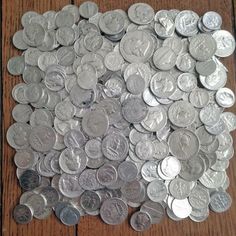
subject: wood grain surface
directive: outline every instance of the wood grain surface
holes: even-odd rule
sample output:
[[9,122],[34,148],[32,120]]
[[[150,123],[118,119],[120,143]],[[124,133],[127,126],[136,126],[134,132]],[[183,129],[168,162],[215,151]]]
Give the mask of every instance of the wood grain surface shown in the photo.
[[[82,1],[58,0],[2,0],[2,81],[2,163],[2,235],[7,236],[74,236],[78,235],[83,236],[131,236],[135,235],[160,236],[236,236],[236,156],[230,162],[230,166],[227,172],[229,176],[231,184],[228,190],[233,200],[232,207],[226,213],[218,214],[211,212],[209,217],[204,223],[195,223],[187,219],[180,222],[175,222],[166,217],[161,224],[152,226],[149,230],[143,233],[138,233],[132,230],[127,219],[123,224],[116,226],[110,226],[105,224],[97,217],[82,217],[80,224],[74,227],[68,227],[61,224],[54,215],[45,220],[33,220],[29,225],[17,225],[12,218],[12,209],[18,202],[21,192],[15,173],[16,169],[13,162],[14,149],[10,148],[6,141],[5,135],[8,128],[13,122],[11,115],[12,108],[14,107],[15,103],[11,97],[11,91],[14,85],[20,82],[22,78],[9,75],[6,68],[7,61],[11,57],[21,53],[13,47],[11,40],[14,33],[21,28],[20,20],[24,12],[31,10],[42,13],[48,10],[60,10],[64,5],[72,3],[79,5]],[[200,15],[209,10],[217,11],[223,18],[223,28],[234,34],[235,20],[235,2],[230,0],[148,0],[142,2],[149,3],[155,10],[176,8],[182,10],[187,9],[191,9],[195,11]],[[126,10],[133,3],[143,1],[121,0],[96,0],[101,12],[118,8]],[[235,75],[235,56],[230,57],[222,60],[229,70],[227,86],[236,92]],[[236,112],[236,106],[230,110]],[[235,142],[236,138],[236,131],[233,135]]]

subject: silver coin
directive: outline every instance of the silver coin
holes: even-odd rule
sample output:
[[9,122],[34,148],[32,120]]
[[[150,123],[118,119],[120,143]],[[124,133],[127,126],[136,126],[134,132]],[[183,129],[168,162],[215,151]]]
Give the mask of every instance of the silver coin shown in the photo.
[[189,53],[185,52],[180,54],[179,54],[176,61],[176,66],[180,71],[185,72],[190,72],[194,69],[196,62]]
[[154,147],[153,143],[149,140],[142,140],[138,142],[135,148],[135,152],[138,157],[142,160],[148,160],[152,159],[152,158],[154,151]]
[[232,200],[230,196],[227,192],[219,191],[215,191],[211,196],[210,204],[210,208],[215,212],[220,213],[225,211],[229,209],[232,203]]
[[143,203],[140,209],[141,212],[145,212],[150,216],[152,225],[153,224],[156,224],[161,222],[165,215],[165,210],[163,206],[159,203],[156,203],[149,200]]
[[168,115],[171,122],[175,125],[179,127],[186,127],[190,125],[194,122],[195,118],[195,111],[193,107],[189,102],[185,101],[178,101],[174,103],[173,103],[168,110]]
[[100,210],[100,215],[103,221],[108,224],[113,225],[121,224],[126,218],[128,214],[128,208],[125,202],[122,200],[118,198],[112,198],[105,200],[102,204]]
[[87,1],[83,3],[79,6],[79,13],[82,17],[88,19],[86,18],[90,18],[92,17],[98,13],[98,7],[96,3],[89,1]]
[[13,57],[10,59],[9,60],[7,64],[7,68],[10,74],[15,75],[21,75],[23,73],[25,66],[25,64],[24,57],[20,56],[15,56],[17,57]]
[[79,176],[77,175],[72,175],[64,173],[63,173],[60,178],[59,181],[59,189],[62,194],[66,197],[71,198],[75,198],[80,196],[84,191],[80,185],[79,182]]
[[32,150],[28,149],[22,149],[17,151],[14,156],[14,162],[18,168],[25,169],[29,169],[33,167],[36,163],[38,161],[36,156]]
[[37,217],[37,216],[41,215],[42,211],[44,211],[45,206],[46,208],[47,201],[45,197],[43,195],[39,194],[33,194],[26,200],[25,204],[30,207],[33,211],[33,214],[36,219]]
[[43,126],[36,126],[38,127],[33,127],[33,128],[29,136],[29,142],[32,148],[36,150],[36,151],[43,152],[50,151],[54,145],[56,140],[55,132],[51,127]]
[[145,162],[142,166],[141,171],[142,178],[148,182],[150,182],[154,181],[154,180],[159,178],[158,174],[157,173],[157,164],[155,162],[151,161],[149,161]]
[[91,139],[87,141],[85,145],[85,151],[89,158],[93,159],[97,159],[102,158],[103,155],[101,145],[101,141],[98,139]]
[[155,202],[160,202],[165,199],[165,198],[167,195],[167,190],[165,185],[163,181],[156,179],[158,180],[153,180],[152,182],[148,184],[147,190],[147,194],[150,199],[151,200]]
[[102,32],[109,35],[115,35],[121,33],[121,32],[124,28],[124,19],[122,15],[118,12],[114,11],[109,11],[107,12],[102,14],[99,20],[99,26]]
[[80,131],[76,129],[72,129],[70,130],[65,134],[64,139],[64,144],[69,148],[80,148],[84,146],[86,141],[86,139],[83,133]]
[[199,34],[191,38],[189,46],[189,51],[193,58],[194,58],[199,61],[205,61],[212,58],[213,55],[215,54],[217,47],[215,39],[209,34]]
[[228,88],[220,88],[216,93],[216,100],[218,104],[222,107],[227,108],[233,106],[235,102],[235,96],[232,90]]
[[164,178],[162,179],[174,179],[180,172],[181,168],[181,164],[179,160],[175,157],[171,156],[168,156],[162,160],[158,166],[158,170],[161,170],[157,172],[159,173],[157,174],[162,174],[162,178],[164,174]]
[[195,75],[190,73],[184,73],[180,75],[179,76],[177,82],[177,84],[179,88],[180,89],[185,92],[190,92],[194,90],[197,86],[197,79]]
[[96,176],[97,180],[101,185],[105,186],[114,185],[118,178],[118,173],[116,168],[112,165],[108,163],[106,163],[97,170]]
[[150,88],[153,94],[160,98],[167,98],[173,94],[175,90],[176,86],[176,83],[174,79],[170,73],[166,72],[159,72],[154,75],[153,76],[150,82]]
[[190,182],[188,182],[180,178],[176,178],[170,182],[169,186],[169,190],[172,196],[176,199],[183,199],[187,198],[190,194],[191,190]]
[[118,167],[118,174],[121,179],[127,182],[131,182],[131,181],[135,180],[138,174],[138,169],[136,165],[132,162],[128,161],[125,161],[121,163]]
[[[165,10],[159,10],[155,15],[155,21],[154,28],[157,35],[161,38],[168,38],[173,36],[174,34],[175,29],[175,25],[173,20],[171,16],[170,17],[170,12]],[[165,46],[164,44],[163,46]]]
[[214,171],[210,169],[208,169],[200,178],[199,180],[202,184],[208,188],[217,188],[221,186],[224,182],[225,178],[226,175],[224,171],[222,172]]
[[111,160],[118,161],[120,161],[125,159],[128,153],[128,142],[126,138],[126,137],[119,133],[109,133],[102,141],[102,151],[105,156],[106,157]]
[[97,181],[96,174],[96,170],[88,169],[86,169],[80,174],[79,179],[79,183],[84,190],[96,190],[102,187],[102,185]]
[[21,122],[26,123],[28,122],[33,111],[31,107],[29,105],[23,104],[18,104],[13,108],[12,113],[12,115],[13,119],[17,122]]
[[168,143],[170,148],[170,152],[179,159],[181,160],[185,160],[189,159],[197,154],[199,150],[200,145],[198,137],[192,132],[190,130],[184,129],[177,129],[169,136]]
[[215,72],[216,68],[216,62],[215,64],[214,60],[206,60],[208,61],[201,62],[197,62],[196,65],[196,70],[199,74],[204,76],[208,76],[213,73]]
[[222,20],[221,16],[216,12],[212,11],[208,11],[210,12],[207,12],[203,15],[202,20],[202,24],[203,22],[204,26],[211,30],[217,30],[221,28]]
[[137,3],[132,5],[131,5],[128,10],[128,15],[130,20],[136,24],[140,25],[144,25],[148,24],[153,20],[154,16],[154,12],[153,8],[149,5],[145,3]]
[[143,77],[135,74],[129,76],[126,82],[127,89],[133,94],[139,94],[143,92],[145,88],[145,81]]
[[60,219],[62,223],[68,226],[71,226],[76,224],[79,223],[80,217],[80,213],[75,207],[69,206],[67,206],[63,208],[60,213]]
[[212,36],[215,40],[217,45],[217,49],[215,55],[221,57],[226,57],[231,55],[235,49],[235,40],[231,33],[227,31],[223,30],[218,30],[214,32]]
[[200,113],[199,114],[200,119],[205,125],[209,125],[210,126],[214,125],[219,121],[221,113],[221,109],[211,104],[208,105],[201,109]]
[[156,67],[161,70],[169,70],[175,66],[176,61],[177,57],[175,53],[171,48],[167,47],[159,47],[155,52],[153,56],[153,62]]
[[101,201],[99,196],[96,192],[92,191],[86,191],[81,195],[80,200],[80,202],[81,206],[84,210],[89,212],[94,211],[96,211],[100,206]]
[[82,149],[76,148],[69,148],[65,149],[61,152],[59,160],[59,165],[60,167],[65,173],[70,174],[76,174],[80,173],[85,169],[87,162],[87,157],[85,153]]
[[[175,19],[175,24],[177,32],[184,36],[193,36],[197,34],[198,33],[198,29],[197,25],[199,18],[199,16],[194,12],[189,10],[185,10],[178,13]],[[189,24],[187,23],[190,22]]]
[[131,226],[134,230],[139,232],[140,231],[144,231],[148,229],[151,225],[151,218],[149,214],[145,212],[139,211],[137,212],[136,212],[131,216],[130,223]]
[[[151,56],[154,50],[154,45],[151,36],[147,33],[143,31],[135,31],[131,32],[127,32],[122,39],[120,43],[120,51],[122,56],[128,61],[132,63],[133,62],[146,62]],[[137,46],[138,48],[140,44],[141,45],[143,46],[139,49],[142,51],[138,52],[137,50]]]
[[108,117],[103,111],[95,110],[96,111],[91,111],[86,113],[83,117],[82,122],[82,127],[85,133],[90,136],[93,137],[97,137],[101,136],[105,134],[108,128],[109,124]]
[[63,27],[70,27],[75,23],[75,19],[73,15],[70,11],[66,10],[61,10],[63,11],[60,11],[56,14],[55,23],[58,28]]
[[181,200],[175,199],[174,199],[171,206],[172,206],[173,213],[178,217],[182,219],[187,217],[191,214],[192,210],[192,208],[190,204],[189,203],[187,198]]
[[148,130],[150,132],[155,132],[161,130],[167,123],[167,114],[164,108],[160,105],[161,106],[157,106],[153,109],[150,109],[146,117],[141,123],[144,129]]
[[231,112],[223,112],[221,115],[221,117],[223,120],[229,132],[230,132],[236,129],[236,116]]
[[16,122],[18,123],[15,123],[8,128],[6,136],[8,144],[12,147],[16,149],[24,149],[28,147],[29,146],[29,142],[28,139],[31,131],[31,127],[27,124],[26,123],[22,123]]
[[220,88],[224,87],[226,83],[227,77],[227,75],[225,70],[222,66],[218,66],[217,64],[216,70],[213,73],[208,76],[201,76],[199,77],[202,85],[206,88],[210,90],[218,90]]
[[200,108],[202,108],[206,106],[206,104],[207,106],[210,100],[210,97],[208,91],[205,90],[201,88],[197,88],[191,92],[189,98],[190,103],[195,107]]

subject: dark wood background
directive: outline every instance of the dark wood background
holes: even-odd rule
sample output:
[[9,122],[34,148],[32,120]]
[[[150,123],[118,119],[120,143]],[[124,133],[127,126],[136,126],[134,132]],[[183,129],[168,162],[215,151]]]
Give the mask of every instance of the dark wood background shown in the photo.
[[[11,91],[14,85],[18,83],[21,79],[18,77],[9,75],[6,68],[7,61],[11,57],[19,54],[20,52],[12,46],[11,40],[14,33],[21,28],[20,20],[24,12],[31,10],[42,13],[48,10],[60,10],[64,5],[72,3],[79,5],[82,1],[77,0],[73,1],[67,0],[2,0],[2,66],[1,70],[2,74],[2,175],[2,234],[6,236],[78,236],[121,236],[142,235],[131,229],[127,219],[122,225],[114,226],[105,225],[98,217],[83,217],[79,225],[72,227],[65,226],[58,221],[54,215],[44,221],[34,219],[29,225],[17,225],[12,218],[12,209],[18,202],[21,192],[15,173],[16,169],[13,163],[14,150],[8,146],[5,136],[7,128],[13,123],[11,116],[11,110],[15,104],[11,96]],[[236,156],[230,162],[230,166],[227,172],[230,178],[230,185],[229,192],[234,200],[231,209],[225,213],[217,214],[211,212],[209,218],[204,223],[195,223],[188,219],[179,222],[175,222],[167,218],[159,225],[153,225],[149,230],[141,234],[148,236],[236,236]],[[176,8],[182,10],[187,9],[191,9],[195,11],[200,15],[209,10],[217,11],[223,17],[223,28],[231,32],[235,35],[235,12],[236,2],[233,0],[143,0],[138,1],[128,0],[96,0],[101,12],[119,8],[127,10],[130,5],[135,2],[145,2],[150,4],[155,10]],[[236,92],[235,77],[235,55],[222,60],[229,70],[227,86]],[[234,131],[233,136],[235,142],[236,134]],[[232,110],[236,113],[236,105]]]

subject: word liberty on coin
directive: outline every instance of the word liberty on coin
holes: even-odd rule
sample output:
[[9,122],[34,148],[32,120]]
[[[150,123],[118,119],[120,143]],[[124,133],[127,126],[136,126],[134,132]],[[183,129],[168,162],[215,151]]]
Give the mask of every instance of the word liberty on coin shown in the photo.
[[33,218],[44,219],[54,212],[57,218],[67,226],[76,225],[84,215],[99,215],[105,223],[115,225],[123,223],[128,216],[128,207],[139,208],[129,219],[132,228],[137,231],[147,230],[151,225],[160,223],[166,214],[173,220],[178,221],[187,217],[196,222],[201,222],[207,219],[210,210],[220,213],[230,209],[232,200],[227,191],[229,180],[226,171],[234,154],[231,132],[236,129],[236,116],[231,112],[223,110],[234,106],[235,96],[232,90],[225,87],[227,80],[227,69],[218,58],[230,56],[235,48],[235,41],[230,32],[221,29],[222,19],[218,13],[210,11],[201,16],[190,10],[181,11],[174,9],[155,12],[151,6],[145,3],[135,3],[128,9],[128,13],[120,9],[101,13],[95,3],[88,1],[79,6],[67,5],[58,12],[52,10],[41,14],[31,11],[25,13],[21,19],[22,29],[13,34],[13,46],[25,52],[8,60],[7,68],[10,74],[24,78],[12,90],[12,97],[18,104],[12,109],[12,116],[15,122],[9,128],[6,135],[9,145],[15,149],[14,161],[17,167],[17,177],[23,190],[19,203],[14,209],[13,216],[16,222],[22,224],[29,223]]

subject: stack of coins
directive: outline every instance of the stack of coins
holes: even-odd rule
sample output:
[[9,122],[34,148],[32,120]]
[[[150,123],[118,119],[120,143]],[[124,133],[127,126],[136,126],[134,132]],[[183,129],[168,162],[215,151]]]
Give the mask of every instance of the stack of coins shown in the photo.
[[202,17],[190,10],[161,10],[155,13],[153,8],[144,2],[131,5],[127,13],[121,9],[100,13],[96,3],[88,1],[79,6],[67,5],[58,12],[52,10],[41,14],[31,11],[25,13],[21,20],[23,28],[13,35],[13,45],[23,51],[22,55],[11,58],[7,65],[9,73],[24,78],[12,89],[12,97],[18,104],[12,109],[12,116],[15,121],[7,130],[7,142],[16,150],[14,161],[17,167],[16,174],[23,192],[13,214],[17,223],[29,223],[33,218],[42,219],[46,218],[53,212],[62,223],[69,226],[77,224],[84,215],[99,215],[105,223],[113,225],[121,224],[128,217],[128,207],[139,208],[130,218],[130,224],[135,231],[147,230],[151,225],[160,223],[166,212],[172,220],[178,221],[188,217],[193,221],[200,222],[208,218],[210,209],[216,212],[223,212],[229,209],[232,201],[230,196],[226,191],[229,185],[229,178],[225,172],[234,153],[231,133],[236,127],[236,115],[224,109],[234,106],[235,98],[233,91],[225,87],[227,80],[227,69],[218,58],[230,56],[235,48],[235,40],[229,32],[221,30],[222,20],[217,12],[207,12]]

